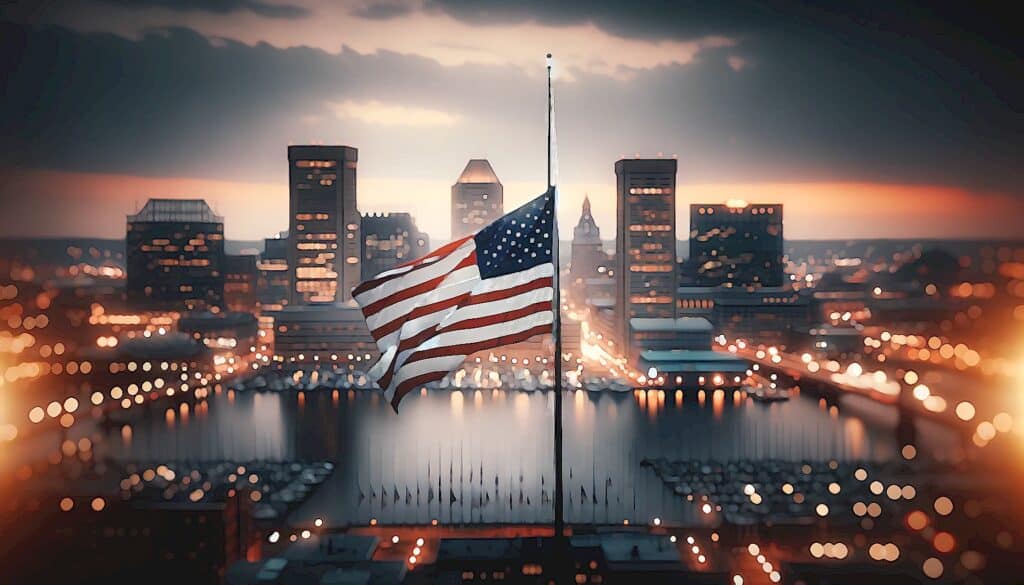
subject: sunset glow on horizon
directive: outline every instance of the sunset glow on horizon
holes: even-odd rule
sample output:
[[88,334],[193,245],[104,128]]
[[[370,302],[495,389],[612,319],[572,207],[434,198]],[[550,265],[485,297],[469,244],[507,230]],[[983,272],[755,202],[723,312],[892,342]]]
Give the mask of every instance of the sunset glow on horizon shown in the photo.
[[[969,192],[963,189],[926,185],[876,184],[848,182],[815,182],[688,184],[681,178],[678,188],[677,221],[681,227],[678,237],[684,240],[690,204],[719,203],[737,199],[753,203],[783,203],[786,207],[786,234],[789,239],[932,238],[1013,237],[1020,234],[1018,218],[1024,213],[1024,202],[1007,195]],[[134,213],[149,198],[203,198],[216,210],[245,210],[231,214],[225,225],[229,239],[255,240],[274,236],[287,228],[282,219],[287,215],[287,182],[254,183],[185,177],[150,177],[54,171],[19,171],[4,173],[7,188],[26,195],[24,201],[9,203],[7,212],[0,220],[0,228],[7,237],[58,236],[117,238],[123,234],[125,214]],[[359,208],[362,213],[409,211],[435,243],[449,239],[449,192],[454,176],[450,181],[360,176]],[[604,183],[565,183],[560,185],[561,199],[559,214],[563,226],[575,225],[584,196],[589,196],[596,222],[610,237],[614,232],[614,176]],[[508,208],[529,200],[541,186],[536,182],[504,182]],[[53,201],[65,212],[55,219],[49,209],[32,203],[41,199]]]

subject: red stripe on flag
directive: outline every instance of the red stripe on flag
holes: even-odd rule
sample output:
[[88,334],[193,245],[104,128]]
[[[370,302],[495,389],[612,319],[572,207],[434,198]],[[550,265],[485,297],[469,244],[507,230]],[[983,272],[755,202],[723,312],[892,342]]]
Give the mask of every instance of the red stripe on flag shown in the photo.
[[399,291],[380,300],[362,307],[363,316],[368,318],[379,312],[387,307],[397,303],[430,291],[442,282],[453,272],[466,267],[476,265],[476,254],[474,250],[467,257],[462,260],[449,272],[411,287]]
[[448,372],[440,371],[431,371],[409,379],[401,384],[393,396],[390,404],[395,412],[398,413],[398,405],[404,396],[417,386],[425,384],[443,379]]
[[[537,313],[551,310],[553,303],[549,300],[545,300],[514,310],[461,321],[451,324],[438,332],[439,334],[462,330],[480,328],[514,320]],[[429,354],[434,351],[447,348],[438,348],[415,353],[404,363],[409,363],[435,356]]]
[[[536,335],[551,333],[552,329],[552,324],[544,324],[519,333],[511,334],[460,346],[452,346],[437,349],[454,350],[444,355],[470,355],[477,352],[527,340]],[[391,402],[393,408],[397,413],[397,407],[402,398],[418,385],[442,379],[449,372],[428,372],[399,383]]]
[[471,293],[467,292],[438,302],[416,308],[411,312],[381,326],[370,333],[376,341],[377,340],[393,332],[409,321],[434,313],[438,311],[456,306],[469,298]]
[[474,294],[462,305],[465,306],[479,304],[512,297],[522,293],[547,287],[553,287],[553,277],[547,276],[509,288],[502,289],[481,293]]
[[[470,296],[459,306],[465,306],[507,299],[526,292],[552,286],[553,281],[552,277],[543,277],[515,287]],[[445,331],[454,329],[448,328],[440,330],[435,326],[423,330],[408,338],[398,340],[396,351],[396,358],[402,352],[417,346],[430,339],[436,335]],[[386,371],[378,381],[379,386],[386,389],[390,384],[397,361],[393,360]],[[550,307],[550,300],[543,303]],[[404,322],[405,317],[395,320]],[[373,336],[378,339],[375,331]],[[384,327],[392,325],[390,323]]]
[[381,326],[371,332],[372,337],[376,340],[399,329],[406,322],[427,315],[437,311],[456,306],[467,306],[506,299],[530,291],[553,286],[553,277],[542,277],[533,281],[519,285],[515,287],[478,294],[468,293],[416,308],[411,312]]
[[424,267],[433,265],[436,262],[426,262],[434,258],[440,258],[453,252],[460,246],[473,236],[468,236],[449,243],[441,247],[418,259],[387,269],[390,271],[412,266],[412,270],[405,271],[400,273],[378,278],[374,278],[358,284],[352,291],[352,296],[358,296],[370,290],[395,278],[412,273],[414,271]]

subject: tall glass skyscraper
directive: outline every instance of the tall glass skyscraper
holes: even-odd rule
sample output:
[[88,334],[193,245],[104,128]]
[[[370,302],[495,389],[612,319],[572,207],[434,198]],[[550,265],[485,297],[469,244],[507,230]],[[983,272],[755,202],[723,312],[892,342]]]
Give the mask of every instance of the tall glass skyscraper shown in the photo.
[[351,301],[351,288],[360,282],[360,258],[362,241],[360,231],[361,218],[357,210],[356,185],[357,149],[346,146],[307,146],[288,147],[290,197],[288,262],[291,284],[291,306]]
[[675,190],[677,166],[676,159],[622,159],[615,163],[617,186],[617,221],[615,271],[617,281],[616,308],[619,326],[619,338],[625,347],[629,347],[629,320],[635,318],[673,318],[675,314],[675,296],[677,287]]

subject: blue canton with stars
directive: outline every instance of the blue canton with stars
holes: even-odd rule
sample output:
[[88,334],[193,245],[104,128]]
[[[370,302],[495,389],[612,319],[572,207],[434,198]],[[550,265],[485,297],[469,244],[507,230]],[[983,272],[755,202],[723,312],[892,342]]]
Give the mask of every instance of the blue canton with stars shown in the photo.
[[477,233],[474,237],[479,270],[482,278],[486,279],[522,271],[546,263],[552,263],[552,254],[554,219],[554,204],[553,189],[549,191],[495,221]]

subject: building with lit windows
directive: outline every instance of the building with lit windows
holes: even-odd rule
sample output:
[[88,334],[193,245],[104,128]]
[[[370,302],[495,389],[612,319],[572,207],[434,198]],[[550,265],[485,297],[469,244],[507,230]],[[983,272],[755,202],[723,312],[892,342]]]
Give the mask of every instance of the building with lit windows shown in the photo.
[[264,249],[257,262],[257,268],[259,272],[258,291],[258,301],[261,311],[265,313],[281,310],[288,305],[290,297],[288,254],[289,242],[286,232],[275,238],[265,238],[264,243]]
[[503,187],[487,159],[471,159],[466,166],[451,189],[451,236],[453,240],[473,234],[499,217],[503,215]]
[[675,209],[675,190],[677,163],[676,159],[622,159],[615,163],[617,186],[617,224],[615,265],[616,285],[616,308],[618,320],[618,338],[627,349],[631,348],[629,322],[636,318],[655,318],[672,319],[675,315],[677,277],[675,239],[676,228]]
[[751,204],[741,201],[731,201],[725,205],[693,204],[690,208],[690,256],[688,264],[693,272],[692,281],[695,286],[717,286],[755,288],[764,287],[778,287],[784,285],[783,208],[782,204]]
[[764,287],[754,290],[719,287],[715,296],[711,317],[717,332],[724,334],[731,339],[744,339],[751,343],[788,347],[800,340],[804,340],[813,321],[811,306],[812,296],[808,290],[797,291],[787,287]]
[[194,310],[222,306],[224,298],[224,219],[215,213],[203,199],[150,199],[138,213],[127,216],[126,247],[127,279],[126,291],[128,303],[134,308],[144,310]]
[[301,305],[351,301],[351,290],[360,280],[361,218],[357,210],[356,185],[357,149],[346,146],[307,146],[288,147],[290,196],[289,203],[289,245],[287,261],[290,278],[290,305]]
[[419,231],[410,213],[397,213],[364,215],[362,219],[362,280],[367,280],[388,269],[424,255],[429,251],[429,235]]
[[220,312],[216,313],[206,312],[185,314],[178,320],[178,330],[200,343],[204,346],[216,350],[233,350],[237,348],[239,353],[246,353],[248,348],[257,344],[258,338],[258,320],[251,312]]
[[351,365],[359,369],[368,370],[379,355],[376,343],[370,334],[361,310],[354,306],[317,304],[308,306],[292,305],[275,314],[274,334],[275,352],[286,364],[330,363],[340,365]]
[[[117,497],[97,497],[75,493],[69,496],[65,487],[60,494],[46,494],[34,510],[22,505],[3,518],[5,532],[16,532],[15,526],[33,526],[34,530],[21,530],[19,538],[4,551],[6,558],[23,560],[5,565],[4,575],[6,583],[123,583],[144,581],[154,583],[180,583],[219,585],[230,566],[244,559],[258,537],[253,521],[248,490],[233,491],[221,501],[186,502],[124,501]],[[117,551],[117,555],[99,554],[101,550]]]
[[259,275],[256,255],[226,255],[224,273],[224,305],[229,311],[244,312],[251,312],[257,309],[257,290]]

